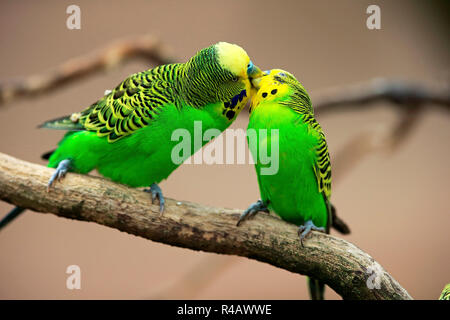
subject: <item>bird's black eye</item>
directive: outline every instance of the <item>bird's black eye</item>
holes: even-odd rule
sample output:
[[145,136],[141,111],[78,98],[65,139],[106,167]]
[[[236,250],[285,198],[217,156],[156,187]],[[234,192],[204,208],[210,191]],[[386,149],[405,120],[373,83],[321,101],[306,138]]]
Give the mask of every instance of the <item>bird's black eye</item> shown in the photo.
[[237,82],[239,80],[238,76],[233,76],[231,80],[233,82]]
[[280,76],[276,75],[275,77],[274,75],[274,79],[279,82],[281,83],[285,83],[286,81],[282,78]]

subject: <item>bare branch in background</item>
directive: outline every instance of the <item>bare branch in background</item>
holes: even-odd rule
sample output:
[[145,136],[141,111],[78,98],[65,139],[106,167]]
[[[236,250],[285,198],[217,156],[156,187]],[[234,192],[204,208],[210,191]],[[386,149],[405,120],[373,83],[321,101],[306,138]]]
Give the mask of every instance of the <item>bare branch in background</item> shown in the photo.
[[450,112],[450,91],[448,87],[444,88],[435,86],[428,86],[424,84],[412,84],[402,80],[377,78],[366,82],[339,87],[323,91],[313,99],[315,114],[321,116],[330,112],[338,112],[350,110],[362,110],[369,107],[371,103],[383,101],[390,102],[402,109],[418,106],[429,105],[440,107]]
[[80,80],[95,73],[115,67],[126,61],[134,59],[143,59],[154,65],[166,64],[175,62],[166,46],[158,39],[149,35],[136,38],[117,41],[104,49],[94,52],[90,54],[72,59],[64,63],[51,72],[34,75],[18,80],[0,84],[0,105],[9,102],[20,97],[31,96],[49,92],[75,81]]
[[391,127],[384,123],[375,128],[371,128],[359,134],[348,142],[337,152],[332,156],[333,164],[333,181],[341,181],[343,177],[356,167],[357,163],[361,162],[368,155],[378,152],[385,151],[392,152],[396,150],[398,146],[404,142],[419,122],[424,111],[424,108],[413,104],[408,110],[403,110],[400,115],[395,125]]
[[[143,59],[155,65],[166,64],[176,62],[169,50],[160,40],[150,35],[145,35],[140,37],[116,41],[106,48],[84,56],[72,59],[58,67],[52,72],[30,76],[19,80],[0,84],[0,104],[10,102],[17,98],[49,92],[69,83],[94,74],[97,72],[115,67],[126,61],[136,59]],[[322,92],[313,100],[317,116],[333,111],[341,111],[349,109],[361,109],[373,102],[385,100],[401,106],[426,103],[442,107],[450,111],[450,96],[448,88],[438,88],[421,84],[408,84],[406,81],[380,78],[371,80],[367,82],[339,87]]]
[[148,194],[98,177],[69,173],[62,183],[58,184],[50,192],[46,191],[47,181],[53,170],[49,168],[19,160],[0,153],[0,199],[19,206],[39,212],[49,212],[62,217],[94,222],[154,241],[195,250],[248,257],[293,272],[313,277],[327,284],[345,299],[411,299],[408,293],[369,255],[347,241],[325,234],[313,232],[303,248],[299,241],[296,226],[266,214],[261,214],[246,222],[241,227],[236,227],[236,222],[242,212],[239,210],[208,207],[193,203],[167,199],[165,213],[160,218],[158,205],[152,205]]

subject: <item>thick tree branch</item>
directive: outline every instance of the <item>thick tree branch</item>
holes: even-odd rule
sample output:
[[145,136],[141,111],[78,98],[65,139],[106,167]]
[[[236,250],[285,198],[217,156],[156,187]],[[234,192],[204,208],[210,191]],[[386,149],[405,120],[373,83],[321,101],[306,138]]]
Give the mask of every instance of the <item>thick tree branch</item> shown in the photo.
[[56,68],[52,71],[46,73],[33,75],[25,78],[0,84],[0,105],[20,97],[31,96],[52,91],[76,80],[80,80],[97,72],[109,69],[118,65],[125,61],[139,58],[156,65],[166,64],[175,62],[169,53],[169,51],[157,38],[147,35],[141,37],[116,41],[107,47],[87,55],[71,59]]
[[[363,132],[352,139],[332,156],[333,164],[333,186],[340,182],[345,175],[352,170],[368,155],[381,151],[396,151],[399,147],[413,131],[423,114],[424,108],[411,106],[409,112],[401,112],[398,120],[395,125],[389,126],[385,124],[367,129]],[[167,284],[151,296],[151,298],[162,298],[166,297],[191,298],[217,278],[217,274],[230,266],[235,261],[221,255],[208,255],[203,258],[201,262],[193,266],[177,279],[173,280],[168,286]]]
[[241,213],[241,210],[206,207],[198,204],[167,199],[166,210],[163,216],[159,216],[157,205],[152,205],[148,194],[101,178],[69,173],[62,183],[57,183],[54,189],[47,193],[46,184],[53,169],[19,160],[0,153],[0,199],[19,206],[40,212],[49,212],[62,217],[94,222],[151,240],[171,245],[197,250],[242,256],[268,263],[292,272],[311,276],[325,282],[345,299],[411,299],[408,293],[370,256],[349,242],[329,235],[313,232],[302,247],[299,242],[296,227],[270,215],[262,214],[236,228],[236,222]]

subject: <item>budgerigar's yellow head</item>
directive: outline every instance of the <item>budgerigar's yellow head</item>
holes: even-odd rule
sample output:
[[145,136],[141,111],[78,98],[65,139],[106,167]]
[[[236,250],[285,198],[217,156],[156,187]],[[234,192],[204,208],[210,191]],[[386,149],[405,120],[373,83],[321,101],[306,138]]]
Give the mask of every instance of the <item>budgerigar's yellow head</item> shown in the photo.
[[260,103],[267,102],[275,102],[296,99],[300,101],[304,99],[304,104],[309,110],[311,107],[311,103],[308,95],[305,89],[297,79],[290,73],[281,69],[273,69],[264,72],[265,76],[252,80],[252,84],[257,90],[257,91],[252,100],[250,108],[250,112],[256,108]]
[[243,79],[248,79],[254,77],[258,77],[262,75],[261,70],[254,66],[249,57],[244,49],[237,45],[224,42],[220,42],[215,45],[217,57],[218,62],[223,69],[229,71],[236,77]]
[[224,42],[220,42],[198,52],[187,64],[186,71],[185,88],[190,91],[188,93],[192,102],[193,97],[198,99],[198,103],[194,100],[194,104],[199,106],[211,103],[222,103],[221,116],[229,120],[234,120],[237,115],[245,105],[252,93],[252,80],[263,75],[262,71],[253,64],[245,50],[237,45]]

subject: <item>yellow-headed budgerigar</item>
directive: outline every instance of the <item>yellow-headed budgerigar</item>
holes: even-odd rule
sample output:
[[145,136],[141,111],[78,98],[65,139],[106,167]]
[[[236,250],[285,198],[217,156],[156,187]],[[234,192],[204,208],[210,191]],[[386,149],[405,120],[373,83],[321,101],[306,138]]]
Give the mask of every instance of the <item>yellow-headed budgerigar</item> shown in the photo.
[[[45,122],[41,127],[68,131],[55,150],[44,155],[49,160],[48,167],[57,168],[47,184],[49,188],[57,181],[62,179],[67,172],[87,173],[95,169],[104,176],[114,181],[134,187],[142,187],[149,186],[153,201],[159,199],[160,211],[164,211],[164,200],[161,189],[156,184],[168,177],[180,164],[171,158],[173,148],[178,142],[171,139],[174,130],[182,128],[194,136],[194,124],[200,122],[203,130],[216,129],[223,131],[232,123],[245,105],[251,94],[252,87],[251,80],[262,75],[261,70],[254,65],[244,49],[237,45],[224,42],[220,42],[198,52],[188,62],[165,65],[131,75],[111,91],[89,107],[68,116]],[[23,208],[16,208],[0,222],[0,228],[22,212]],[[199,145],[192,140],[190,155],[194,153],[209,141],[204,141]],[[184,159],[188,158],[190,154],[184,154]]]
[[[298,231],[302,244],[306,235],[312,230],[328,232],[331,225],[343,233],[349,233],[348,227],[336,216],[335,211],[330,202],[331,190],[331,172],[330,159],[324,133],[314,116],[312,105],[309,97],[305,89],[291,73],[278,69],[266,71],[267,76],[252,80],[258,91],[252,99],[250,117],[247,131],[250,150],[254,159],[261,199],[249,207],[240,218],[238,224],[247,217],[252,215],[259,211],[273,211],[283,219],[300,227]],[[263,171],[269,167],[261,156],[271,150],[278,150],[278,163],[277,172]],[[324,285],[315,280],[310,279],[310,291],[312,298],[317,299],[323,298]],[[256,138],[252,141],[250,132]],[[273,148],[273,144],[277,144],[277,148]],[[272,134],[273,129],[276,134]]]

